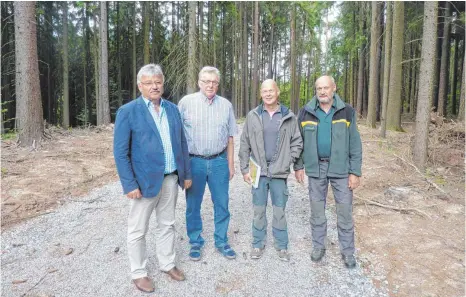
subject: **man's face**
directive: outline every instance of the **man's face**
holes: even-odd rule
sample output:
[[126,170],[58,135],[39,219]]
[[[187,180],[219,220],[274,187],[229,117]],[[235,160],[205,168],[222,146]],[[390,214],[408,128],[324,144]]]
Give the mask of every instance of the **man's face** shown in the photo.
[[199,78],[198,85],[200,89],[200,92],[206,96],[207,98],[211,99],[215,96],[218,89],[219,81],[219,79],[217,75],[213,73],[202,73],[200,77]]
[[158,75],[148,76],[143,75],[141,78],[140,83],[138,83],[138,87],[143,97],[149,100],[158,100],[161,98],[164,91],[163,84],[163,77],[162,75]]
[[324,103],[324,104],[332,102],[334,93],[336,89],[336,86],[329,77],[322,77],[317,80],[315,84],[317,97],[320,103]]
[[275,83],[271,82],[266,82],[262,84],[261,91],[261,97],[265,105],[275,105],[278,101],[279,95],[280,93]]

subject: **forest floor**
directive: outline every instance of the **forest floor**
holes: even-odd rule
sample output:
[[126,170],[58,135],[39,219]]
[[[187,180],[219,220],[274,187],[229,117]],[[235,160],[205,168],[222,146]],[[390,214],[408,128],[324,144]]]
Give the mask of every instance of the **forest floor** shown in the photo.
[[[404,123],[405,133],[388,131],[386,139],[380,138],[378,130],[366,128],[362,119],[359,126],[363,142],[363,174],[361,186],[355,191],[354,216],[356,227],[356,243],[358,263],[376,286],[386,288],[391,296],[465,296],[465,204],[464,125],[456,123],[436,120],[436,124],[431,125],[429,143],[429,168],[426,175],[421,175],[412,164],[410,143],[413,137],[412,123]],[[17,147],[15,140],[1,140],[1,208],[2,230],[8,230],[24,220],[56,211],[70,197],[79,197],[93,189],[118,180],[112,153],[113,125],[106,127],[64,130],[53,128],[47,130],[48,138],[37,149]],[[334,204],[333,199],[329,198],[327,203]],[[383,280],[378,275],[386,276]],[[236,171],[239,175],[238,163]]]

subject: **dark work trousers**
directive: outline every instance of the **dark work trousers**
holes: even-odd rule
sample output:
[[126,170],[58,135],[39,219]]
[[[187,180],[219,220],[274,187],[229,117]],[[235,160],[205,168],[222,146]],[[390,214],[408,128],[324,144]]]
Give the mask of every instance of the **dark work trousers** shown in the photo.
[[325,249],[325,240],[327,233],[327,221],[325,213],[326,201],[328,190],[328,184],[331,184],[336,204],[337,224],[340,247],[341,253],[345,255],[353,254],[355,249],[354,244],[354,227],[352,215],[352,209],[353,193],[348,186],[348,178],[333,178],[327,176],[329,162],[319,161],[320,173],[320,178],[309,177],[309,192],[311,211],[311,227],[313,247],[319,249]]

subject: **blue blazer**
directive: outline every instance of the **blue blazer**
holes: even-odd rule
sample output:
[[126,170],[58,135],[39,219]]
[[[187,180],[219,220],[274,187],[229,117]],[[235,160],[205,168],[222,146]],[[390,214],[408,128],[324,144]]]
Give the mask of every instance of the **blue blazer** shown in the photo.
[[[116,116],[114,131],[114,157],[117,169],[123,189],[125,194],[139,188],[143,197],[149,198],[157,196],[161,189],[164,177],[165,165],[165,160],[161,137],[153,118],[150,113],[142,97],[136,99],[120,107]],[[192,180],[188,148],[179,111],[176,105],[166,100],[165,99],[164,106],[170,129],[170,136],[178,173],[179,181],[179,185],[184,189],[184,180]]]

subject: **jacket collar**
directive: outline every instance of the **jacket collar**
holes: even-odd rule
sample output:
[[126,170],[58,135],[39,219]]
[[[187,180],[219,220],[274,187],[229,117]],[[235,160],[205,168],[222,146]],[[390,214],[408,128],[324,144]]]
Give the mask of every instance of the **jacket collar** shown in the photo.
[[[285,118],[290,112],[289,108],[281,104],[279,104],[280,108],[280,111],[282,115],[282,118]],[[264,110],[264,105],[262,102],[260,105],[256,107],[254,111],[261,117]]]
[[[314,96],[309,103],[307,103],[304,107],[305,110],[311,113],[314,113],[318,106],[318,100],[316,96]],[[334,102],[335,103],[331,104],[335,106],[335,111],[337,111],[344,108],[345,106],[345,102],[340,98],[338,94],[335,93],[333,98]]]
[[[146,121],[148,125],[153,131],[156,135],[156,136],[160,141],[161,143],[161,137],[153,118],[143,97],[141,96],[136,99],[137,101],[138,108],[140,113]],[[170,126],[170,122],[169,120],[169,124]],[[172,130],[171,128],[170,131]]]

